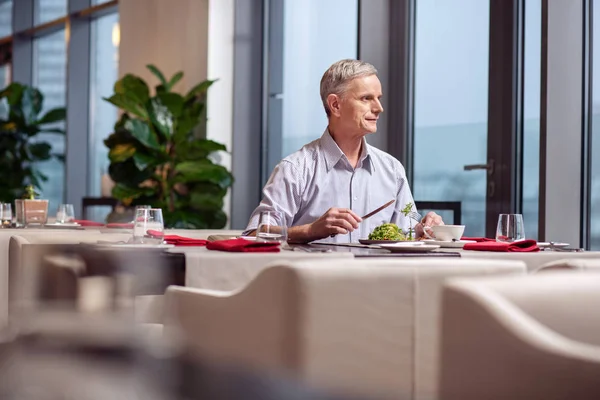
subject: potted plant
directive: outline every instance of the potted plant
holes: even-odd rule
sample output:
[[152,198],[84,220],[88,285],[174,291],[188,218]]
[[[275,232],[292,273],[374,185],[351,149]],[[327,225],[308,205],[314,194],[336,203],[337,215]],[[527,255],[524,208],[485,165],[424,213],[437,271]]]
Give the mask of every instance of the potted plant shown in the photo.
[[23,196],[23,188],[30,185],[41,190],[41,184],[48,179],[37,167],[37,163],[48,160],[53,157],[64,161],[64,155],[52,152],[52,146],[38,137],[39,133],[47,133],[64,135],[64,130],[52,125],[65,120],[66,113],[64,108],[55,108],[41,115],[43,107],[43,95],[35,88],[15,82],[0,91],[0,171],[4,171],[0,176],[0,202],[10,203]]
[[130,73],[115,83],[113,95],[105,100],[120,108],[123,112],[112,133],[104,142],[109,149],[109,174],[115,185],[111,192],[113,196],[127,206],[146,204],[163,209],[164,226],[184,228],[223,228],[228,219],[223,211],[223,199],[233,181],[231,173],[224,167],[214,162],[213,153],[226,150],[225,145],[203,138],[202,131],[206,120],[205,111],[205,99],[207,91],[214,81],[207,80],[200,83],[183,95],[171,90],[184,75],[179,71],[169,80],[152,64],[147,68],[160,80],[152,95],[146,81]]
[[24,194],[22,199],[16,199],[15,202],[16,222],[17,226],[25,226],[33,224],[44,224],[47,222],[48,208],[48,200],[35,199],[39,194],[35,192],[33,185],[29,185],[25,187]]

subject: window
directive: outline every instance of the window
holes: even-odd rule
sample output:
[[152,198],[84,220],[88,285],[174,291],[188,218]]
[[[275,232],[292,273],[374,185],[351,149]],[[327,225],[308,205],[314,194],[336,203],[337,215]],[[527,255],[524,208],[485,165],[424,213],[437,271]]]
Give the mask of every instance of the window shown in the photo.
[[[118,78],[118,59],[119,31],[118,14],[110,14],[92,21],[92,49],[90,85],[90,129],[89,190],[91,195],[99,197],[101,193],[101,176],[107,173],[109,163],[108,156],[108,151],[103,142],[106,137],[113,131],[114,124],[118,117],[118,109],[101,98],[110,96],[113,91],[113,86]],[[94,214],[93,218],[102,221],[105,215],[98,215]]]
[[11,35],[12,31],[12,10],[13,4],[12,0],[0,0],[0,38]]
[[67,0],[35,0],[35,4],[34,21],[36,25],[42,24],[65,16],[67,13]]
[[[593,30],[592,35],[592,77],[592,107],[591,111],[592,115],[591,143],[592,147],[592,154],[596,155],[600,154],[600,5],[594,2],[592,9],[592,16],[593,20],[592,27]],[[600,161],[597,156],[591,158],[591,177],[590,198],[591,196],[590,211],[591,216],[590,225],[591,234],[590,241],[590,248],[594,250],[600,250]]]
[[[42,113],[56,107],[64,107],[66,103],[66,48],[65,29],[34,40],[34,55],[33,84],[44,96],[44,109]],[[64,164],[56,159],[52,159],[39,165],[40,170],[50,178],[43,185],[42,190],[43,198],[49,199],[49,215],[53,215],[59,204],[63,202],[64,194],[64,184],[65,168]],[[53,153],[65,154],[65,138],[54,134],[41,134],[38,139],[46,141],[52,145]],[[64,129],[64,123],[60,127]]]
[[539,201],[539,180],[540,124],[541,38],[541,0],[527,0],[525,4],[525,25],[524,32],[525,36],[524,61],[524,108],[523,113],[524,117],[523,126],[523,167],[522,210],[527,238],[538,239]]
[[[489,36],[489,2],[478,0],[458,0],[450,1],[418,0],[416,5],[414,140],[413,181],[411,186],[415,200],[424,201],[461,201],[466,236],[485,236],[486,184],[485,171],[464,171],[463,166],[469,164],[485,164],[487,159],[487,114],[488,92]],[[451,220],[450,216],[441,213],[444,220]]]
[[320,97],[320,79],[327,68],[340,59],[357,57],[358,0],[307,0],[303,1],[289,0],[284,2],[283,90],[282,155],[284,157],[299,149],[305,144],[320,137],[327,125],[327,119]]

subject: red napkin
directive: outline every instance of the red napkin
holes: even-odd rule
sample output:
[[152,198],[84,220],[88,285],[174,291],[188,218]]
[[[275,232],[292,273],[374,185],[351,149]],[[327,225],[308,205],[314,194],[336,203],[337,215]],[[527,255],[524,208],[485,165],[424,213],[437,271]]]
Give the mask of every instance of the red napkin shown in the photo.
[[87,220],[73,220],[73,222],[77,223],[82,226],[95,227],[95,226],[102,227],[106,224],[98,222]]
[[260,242],[248,240],[241,238],[224,240],[208,242],[206,245],[207,249],[212,250],[216,250],[232,252],[279,252],[280,250],[279,243],[271,242]]
[[109,223],[105,225],[108,228],[116,228],[129,229],[133,229],[134,225],[133,223]]
[[[208,240],[185,237],[177,235],[164,235],[163,240],[168,244],[172,244],[176,246],[205,246],[208,242]],[[150,237],[151,236],[159,237],[163,235],[163,232],[158,231],[154,230],[148,230],[147,233]]]
[[[488,240],[475,243],[466,243],[463,248],[465,250],[491,251],[500,252],[536,252],[540,250],[535,240],[524,240],[516,242],[511,243],[499,242],[493,241],[488,239]],[[463,238],[465,240],[469,239]]]

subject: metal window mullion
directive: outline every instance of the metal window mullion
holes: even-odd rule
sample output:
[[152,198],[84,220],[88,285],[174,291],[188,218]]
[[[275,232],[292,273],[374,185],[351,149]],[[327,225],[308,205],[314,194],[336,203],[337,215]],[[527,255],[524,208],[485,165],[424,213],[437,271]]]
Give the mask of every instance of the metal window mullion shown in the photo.
[[[81,215],[81,199],[88,194],[88,176],[90,111],[89,107],[90,91],[91,43],[91,18],[87,16],[69,17],[67,25],[69,41],[67,45],[67,114],[66,135],[65,196],[67,202],[74,205],[76,215]],[[71,14],[90,7],[90,0],[69,0],[68,9]]]
[[[31,85],[33,80],[33,61],[34,57],[33,50],[33,38],[29,35],[15,34],[13,39],[12,58],[12,81]],[[34,16],[34,0],[20,0],[13,3],[13,14],[12,22],[13,32],[20,32],[29,29],[33,26]]]
[[583,64],[582,72],[583,76],[582,89],[582,143],[581,156],[582,160],[581,177],[581,218],[580,216],[581,239],[580,246],[589,249],[591,244],[591,206],[592,142],[592,124],[593,68],[593,1],[588,0],[584,0],[583,9]]

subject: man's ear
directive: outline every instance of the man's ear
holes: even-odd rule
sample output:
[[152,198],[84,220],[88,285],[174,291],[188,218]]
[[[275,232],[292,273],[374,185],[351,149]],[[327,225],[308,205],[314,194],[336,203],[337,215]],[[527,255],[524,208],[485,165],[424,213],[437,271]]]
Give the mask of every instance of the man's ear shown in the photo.
[[335,94],[329,94],[327,98],[327,104],[328,104],[331,115],[338,117],[340,116],[341,100],[340,96],[339,96]]

